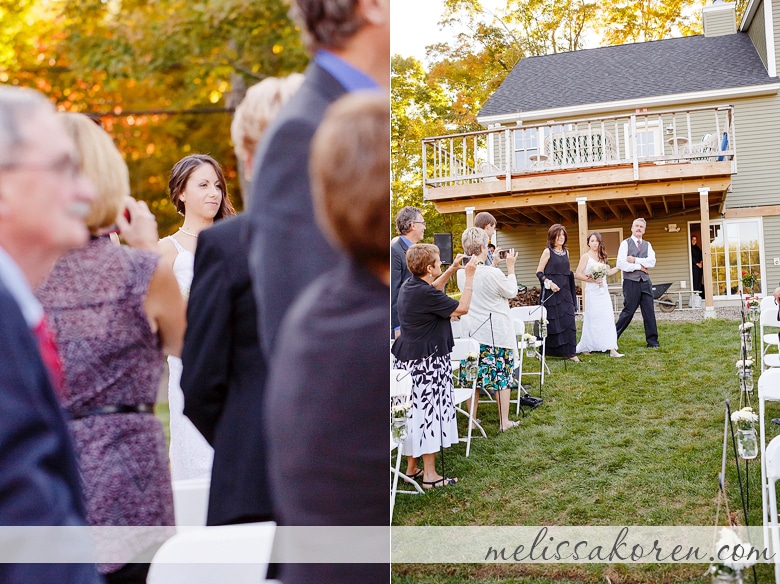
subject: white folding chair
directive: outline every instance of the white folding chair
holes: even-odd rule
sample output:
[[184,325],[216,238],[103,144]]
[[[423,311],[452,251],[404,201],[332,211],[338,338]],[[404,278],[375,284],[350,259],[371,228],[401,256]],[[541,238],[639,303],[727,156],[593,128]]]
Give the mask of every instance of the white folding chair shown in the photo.
[[[511,308],[510,312],[513,322],[523,321],[525,330],[527,324],[531,322],[531,332],[533,329],[533,323],[547,318],[546,307],[538,305],[531,306],[520,306]],[[546,363],[546,345],[543,340],[535,339],[533,348],[535,353],[540,358],[540,368],[539,372],[523,372],[521,366],[518,378],[518,383],[522,386],[522,375],[538,375],[540,378],[540,398],[545,378],[545,373],[550,373],[549,368]],[[527,347],[524,344],[522,349],[518,346],[518,351],[523,350]],[[541,353],[538,349],[541,348]]]
[[[486,433],[474,416],[477,400],[474,398],[476,394],[477,380],[476,375],[470,387],[454,387],[452,399],[455,406],[456,411],[466,416],[468,429],[466,438],[460,438],[460,442],[466,442],[466,456],[468,457],[470,453],[470,447],[473,427],[478,428],[484,438]],[[466,338],[464,339],[455,339],[455,345],[450,355],[454,377],[458,377],[455,373],[460,367],[461,361],[466,360],[469,353],[475,353],[479,354],[479,343],[474,339]],[[458,405],[471,398],[469,412],[463,409]]]
[[780,330],[780,320],[778,320],[778,307],[773,305],[770,307],[761,310],[760,321],[761,355],[762,362],[761,367],[762,372],[767,367],[780,367],[780,356],[777,352],[773,353],[769,352],[770,347],[778,348],[780,344],[778,333]]
[[[761,473],[764,537],[765,542],[769,542],[767,524],[771,519],[768,514],[769,510],[769,494],[768,471],[766,452],[767,448],[766,443],[766,420],[765,405],[767,401],[780,401],[780,369],[776,368],[765,370],[760,376],[758,382],[759,416],[759,426],[761,457]],[[780,552],[780,547],[775,549],[775,553]]]
[[208,503],[210,487],[210,479],[188,479],[172,481],[175,522],[177,526],[205,526],[207,519]]
[[[768,495],[768,501],[767,505],[769,513],[768,517],[764,517],[765,545],[775,557],[775,572],[776,582],[780,582],[780,560],[777,555],[780,550],[780,524],[778,520],[778,514],[776,490],[776,484],[780,477],[780,436],[775,436],[766,448],[765,460],[762,466],[766,467],[766,491]],[[771,539],[767,539],[767,531]]]
[[762,313],[763,310],[769,308],[774,308],[777,312],[778,307],[772,295],[764,297],[760,300],[759,309]]
[[[406,493],[410,494],[423,493],[423,489],[412,479],[400,471],[402,456],[402,451],[401,444],[397,444],[390,431],[390,453],[397,449],[394,465],[391,465],[391,474],[392,478],[391,491],[391,519],[393,514],[395,498],[397,493]],[[413,387],[411,372],[400,369],[390,369],[390,406],[399,405],[410,401]],[[414,491],[404,490],[398,490],[398,481],[399,477],[415,487]]]
[[229,582],[233,584],[256,584],[265,580],[271,555],[276,524],[272,522],[261,522],[235,525],[196,527],[181,531],[163,543],[153,557],[147,577],[147,584],[211,584],[215,582]]

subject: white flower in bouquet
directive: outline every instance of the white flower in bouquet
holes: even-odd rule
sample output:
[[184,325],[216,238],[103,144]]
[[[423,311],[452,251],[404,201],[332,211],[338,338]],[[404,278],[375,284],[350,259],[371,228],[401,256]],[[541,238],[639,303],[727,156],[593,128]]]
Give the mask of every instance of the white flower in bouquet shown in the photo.
[[736,368],[739,369],[751,368],[753,364],[753,360],[751,359],[746,359],[744,360],[737,360],[736,363]]
[[603,278],[607,276],[610,268],[608,264],[597,262],[589,265],[586,269],[586,275],[592,276],[594,280],[601,278]]
[[715,575],[726,574],[736,574],[754,565],[758,554],[757,550],[748,542],[743,542],[739,535],[731,528],[724,527],[720,529],[719,537],[714,549],[714,557],[718,563],[713,563],[710,567],[709,572]]
[[465,359],[469,362],[475,362],[479,359],[479,354],[475,352],[470,352],[468,353],[467,354],[467,359]]
[[532,334],[528,333],[523,333],[522,336],[522,341],[524,342],[528,342],[535,341],[536,337]]
[[752,329],[755,325],[751,322],[746,322],[739,325],[739,330],[742,331],[746,331]]

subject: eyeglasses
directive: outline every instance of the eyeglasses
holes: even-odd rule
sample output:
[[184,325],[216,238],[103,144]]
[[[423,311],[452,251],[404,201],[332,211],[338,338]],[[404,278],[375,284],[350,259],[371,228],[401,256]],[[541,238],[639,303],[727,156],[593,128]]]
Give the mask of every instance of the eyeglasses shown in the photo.
[[417,224],[421,224],[425,226],[426,225],[425,221],[414,221],[411,223]]
[[0,164],[0,169],[7,170],[28,170],[50,172],[63,176],[69,179],[74,180],[82,174],[81,166],[77,159],[69,155],[65,155],[60,158],[48,164],[43,164],[23,163],[15,162]]

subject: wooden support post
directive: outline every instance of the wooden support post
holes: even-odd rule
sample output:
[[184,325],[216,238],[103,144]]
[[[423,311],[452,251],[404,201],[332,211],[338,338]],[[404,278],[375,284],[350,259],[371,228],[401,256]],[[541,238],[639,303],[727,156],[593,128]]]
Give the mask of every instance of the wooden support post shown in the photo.
[[475,207],[471,206],[465,208],[466,216],[466,227],[469,228],[474,227],[474,215]]
[[708,195],[710,189],[707,187],[698,189],[700,197],[700,216],[703,269],[703,284],[705,292],[705,297],[704,318],[712,318],[716,317],[713,299],[714,293],[712,287],[712,264],[711,257],[709,212]]
[[[577,197],[578,222],[579,248],[579,258],[588,250],[587,240],[588,234],[587,203],[587,197]],[[584,287],[583,285],[582,304],[582,310],[585,311],[585,300]],[[575,262],[580,261],[576,257]]]

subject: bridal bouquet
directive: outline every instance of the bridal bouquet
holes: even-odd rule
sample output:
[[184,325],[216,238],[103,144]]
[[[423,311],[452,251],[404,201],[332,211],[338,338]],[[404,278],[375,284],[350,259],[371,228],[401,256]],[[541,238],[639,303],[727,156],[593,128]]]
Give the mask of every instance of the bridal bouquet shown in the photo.
[[597,262],[589,265],[586,269],[586,275],[590,275],[595,281],[601,278],[605,278],[608,274],[610,267],[604,263]]

